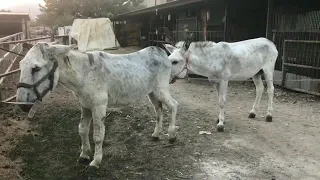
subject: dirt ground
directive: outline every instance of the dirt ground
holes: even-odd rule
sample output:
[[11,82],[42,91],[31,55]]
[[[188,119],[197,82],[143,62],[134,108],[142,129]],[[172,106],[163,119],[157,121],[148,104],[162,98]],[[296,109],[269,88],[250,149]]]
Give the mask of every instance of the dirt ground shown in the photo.
[[[97,179],[121,179],[172,180],[176,179],[213,180],[258,180],[269,180],[273,179],[286,180],[313,180],[320,179],[320,103],[319,98],[309,95],[287,91],[279,88],[275,89],[273,123],[264,122],[267,106],[267,93],[263,94],[260,108],[255,119],[249,119],[248,114],[254,101],[255,95],[254,85],[250,82],[239,82],[231,83],[229,87],[226,115],[226,130],[222,133],[216,132],[215,124],[219,111],[216,89],[205,79],[193,79],[189,82],[185,80],[179,80],[171,86],[172,95],[180,104],[178,111],[177,122],[178,141],[174,145],[170,145],[166,134],[170,115],[166,110],[164,118],[164,133],[161,137],[159,142],[153,142],[150,137],[155,125],[155,115],[152,107],[147,98],[136,104],[121,107],[120,110],[108,110],[106,121],[106,135],[104,143],[104,157],[99,171],[95,175],[87,174],[84,166],[79,165],[76,161],[80,152],[80,138],[77,131],[80,117],[80,106],[73,94],[60,86],[56,90],[37,113],[33,119],[29,119],[14,106],[2,105],[1,109],[0,134],[0,179],[26,179],[35,180],[64,179],[68,180]],[[211,131],[209,135],[200,135],[198,131]],[[110,51],[120,53],[128,52],[128,50]]]

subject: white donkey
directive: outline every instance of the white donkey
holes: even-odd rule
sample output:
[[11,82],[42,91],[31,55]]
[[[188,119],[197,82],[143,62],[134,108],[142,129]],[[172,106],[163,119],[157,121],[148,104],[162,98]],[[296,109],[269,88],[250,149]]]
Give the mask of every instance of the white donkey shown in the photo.
[[[103,156],[102,149],[105,133],[105,128],[103,120],[106,115],[107,104],[120,104],[135,103],[147,96],[153,105],[157,116],[155,129],[152,135],[154,140],[158,140],[162,129],[163,111],[162,104],[166,105],[172,114],[172,119],[169,124],[168,135],[169,133],[169,140],[172,144],[176,139],[175,130],[175,126],[178,103],[171,95],[169,91],[169,81],[171,77],[172,63],[168,60],[168,56],[164,50],[158,47],[149,47],[134,53],[118,55],[110,54],[100,51],[85,53],[73,50],[73,46],[59,45],[53,45],[45,43],[38,43],[29,51],[20,63],[21,73],[17,93],[17,102],[33,102],[40,100],[56,87],[59,82],[72,91],[79,99],[81,106],[81,120],[79,126],[79,134],[82,140],[81,153],[78,163],[90,163],[88,167],[94,167],[99,168]],[[95,151],[93,160],[90,162],[89,152],[90,154],[89,132],[90,124],[93,119],[93,139],[95,143]],[[20,108],[25,111],[29,111],[31,106],[23,105]]]
[[170,53],[169,59],[172,61],[173,67],[172,73],[177,77],[182,78],[186,76],[188,70],[196,74],[207,77],[211,83],[217,83],[218,94],[220,110],[217,128],[218,131],[224,131],[225,111],[226,101],[228,82],[231,80],[240,80],[240,81],[252,78],[256,87],[256,98],[248,118],[254,118],[256,115],[256,111],[259,106],[264,87],[261,77],[263,72],[268,88],[267,90],[269,98],[268,103],[268,109],[266,119],[267,123],[272,121],[273,102],[274,89],[273,82],[273,78],[275,63],[278,56],[278,52],[274,43],[265,38],[257,38],[233,43],[221,42],[217,43],[213,42],[198,42],[188,43],[188,41],[184,44],[181,42],[177,43],[178,48],[167,44],[165,46]]

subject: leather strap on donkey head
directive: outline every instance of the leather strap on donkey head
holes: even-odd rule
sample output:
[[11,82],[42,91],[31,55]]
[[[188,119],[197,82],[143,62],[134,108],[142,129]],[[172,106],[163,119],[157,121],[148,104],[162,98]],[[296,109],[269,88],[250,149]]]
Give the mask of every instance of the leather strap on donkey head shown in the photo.
[[[25,88],[32,89],[37,97],[37,100],[42,101],[43,98],[48,92],[53,90],[54,82],[54,74],[56,70],[58,67],[58,63],[56,59],[50,56],[49,58],[51,58],[54,62],[51,70],[43,77],[34,84],[21,83],[18,83],[17,88]],[[37,87],[47,79],[49,80],[49,87],[47,88],[41,93],[38,91]],[[48,58],[47,57],[45,54],[44,50],[42,46],[40,46],[40,50],[44,58]]]
[[[17,88],[27,88],[32,89],[37,97],[37,100],[42,101],[42,99],[48,92],[53,90],[54,80],[54,74],[58,66],[58,62],[56,61],[55,61],[51,70],[47,74],[34,84],[20,83],[18,83]],[[49,86],[49,87],[45,89],[42,93],[39,92],[37,88],[40,84],[46,80],[48,79],[50,81]]]

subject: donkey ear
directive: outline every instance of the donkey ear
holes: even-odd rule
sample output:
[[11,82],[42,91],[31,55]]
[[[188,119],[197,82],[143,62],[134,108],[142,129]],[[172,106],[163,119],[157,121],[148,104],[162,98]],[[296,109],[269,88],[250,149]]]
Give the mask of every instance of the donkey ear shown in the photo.
[[77,48],[78,48],[77,44],[73,44],[69,45],[69,46],[67,50],[68,52]]
[[53,54],[58,55],[63,55],[68,53],[72,50],[76,48],[76,45],[52,45],[50,48],[50,50]]
[[189,35],[189,39],[192,40],[194,37],[194,33],[190,33]]
[[177,48],[169,44],[164,44],[164,47],[171,53],[169,54],[173,53],[173,51],[177,49]]

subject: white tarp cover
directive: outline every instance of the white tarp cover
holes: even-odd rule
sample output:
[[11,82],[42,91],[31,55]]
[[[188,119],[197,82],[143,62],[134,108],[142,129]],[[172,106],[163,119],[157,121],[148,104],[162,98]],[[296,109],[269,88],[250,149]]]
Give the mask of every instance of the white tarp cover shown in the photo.
[[121,47],[116,39],[112,26],[112,23],[109,18],[97,18],[95,19],[75,19],[73,22],[72,29],[71,27],[70,37],[74,38],[78,43],[78,49],[83,52],[88,51],[109,49],[107,48]]

